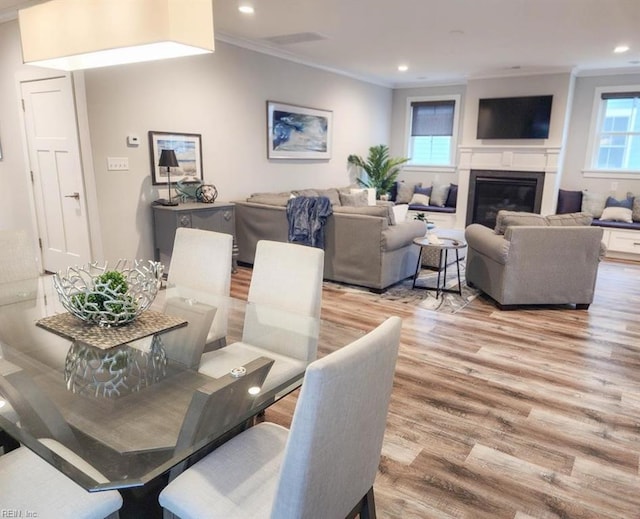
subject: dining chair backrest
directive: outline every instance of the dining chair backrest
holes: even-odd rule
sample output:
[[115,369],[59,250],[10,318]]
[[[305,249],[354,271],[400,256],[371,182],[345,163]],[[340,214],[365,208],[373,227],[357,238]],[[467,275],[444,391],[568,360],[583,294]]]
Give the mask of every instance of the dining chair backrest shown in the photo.
[[322,283],[324,260],[324,250],[301,245],[262,240],[258,242],[248,297],[249,304],[246,312],[243,330],[243,342],[298,359],[310,362],[316,358],[322,293]]
[[219,295],[229,295],[232,263],[232,251],[233,237],[227,234],[191,228],[180,227],[176,231],[170,265],[167,277],[168,284],[194,289],[203,292],[208,292]]
[[262,304],[290,312],[315,317],[320,317],[324,255],[324,250],[297,244],[262,240],[257,243],[252,276],[247,300],[252,303]]
[[167,277],[167,298],[174,296],[193,299],[218,308],[208,335],[206,343],[218,342],[224,346],[227,333],[227,310],[223,299],[229,297],[231,280],[233,237],[228,234],[190,228],[177,228],[170,265]]
[[367,335],[309,365],[295,410],[278,483],[271,517],[300,517],[329,518],[346,517],[373,486],[379,463],[400,338],[401,318],[391,317]]

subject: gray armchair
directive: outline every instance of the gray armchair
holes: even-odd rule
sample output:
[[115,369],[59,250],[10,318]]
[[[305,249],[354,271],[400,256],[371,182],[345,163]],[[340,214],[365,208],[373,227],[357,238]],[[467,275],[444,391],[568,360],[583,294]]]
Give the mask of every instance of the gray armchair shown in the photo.
[[464,232],[468,247],[466,269],[467,283],[490,296],[502,308],[517,305],[546,304],[575,304],[577,309],[587,309],[593,300],[597,271],[602,254],[602,229],[588,226],[512,226],[507,228],[504,235],[496,234],[493,230],[479,224],[470,224]]

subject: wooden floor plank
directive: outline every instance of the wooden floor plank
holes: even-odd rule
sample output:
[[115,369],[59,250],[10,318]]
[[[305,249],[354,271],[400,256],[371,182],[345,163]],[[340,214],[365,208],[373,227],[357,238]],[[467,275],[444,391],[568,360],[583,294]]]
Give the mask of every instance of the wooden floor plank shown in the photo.
[[[587,311],[565,306],[525,308],[501,312],[488,297],[481,296],[454,314],[430,311],[399,302],[387,302],[376,296],[328,287],[323,291],[322,318],[367,332],[393,314],[403,318],[401,344],[380,467],[375,486],[377,517],[388,519],[459,518],[572,519],[640,519],[640,263],[605,261],[600,265],[594,301]],[[289,425],[297,397],[296,392],[268,410],[266,419]],[[252,270],[242,267],[232,277],[232,295],[246,298]],[[325,355],[337,347],[329,339],[318,355]]]

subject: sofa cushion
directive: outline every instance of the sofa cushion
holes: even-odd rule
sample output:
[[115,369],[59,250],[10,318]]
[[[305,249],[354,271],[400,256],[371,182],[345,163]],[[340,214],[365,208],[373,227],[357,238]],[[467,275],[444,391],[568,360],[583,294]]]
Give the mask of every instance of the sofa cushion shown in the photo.
[[572,213],[560,214],[546,216],[546,220],[549,226],[587,226],[591,225],[593,218],[589,213],[579,212]]
[[338,190],[335,188],[331,188],[327,189],[316,189],[318,196],[324,196],[328,198],[333,206],[338,206],[341,204]]
[[368,192],[364,191],[357,191],[353,193],[349,193],[341,192],[339,194],[340,202],[342,206],[360,207],[364,206],[368,206]]
[[506,229],[511,226],[548,226],[546,218],[539,214],[526,212],[499,210],[496,219],[495,234],[505,234]]
[[445,204],[446,207],[451,207],[456,208],[457,204],[458,189],[458,185],[451,183],[449,191]]
[[[356,214],[361,215],[381,217],[386,219],[389,225],[393,225],[391,219],[394,218],[392,209],[385,206],[370,206],[366,205],[362,206],[349,206],[343,205],[333,208],[335,214]],[[390,212],[392,216],[390,217]]]
[[621,222],[632,223],[632,210],[626,207],[619,207],[613,206],[611,207],[606,207],[603,211],[600,217],[600,221],[614,221]]
[[430,198],[427,195],[419,193],[414,193],[410,201],[409,200],[409,205],[415,204],[418,205],[428,206]]
[[605,221],[598,219],[594,219],[591,226],[596,226],[606,228],[627,229],[640,231],[640,222],[634,222],[630,223],[626,222],[612,221],[607,220]]
[[589,213],[595,218],[599,218],[601,215],[605,207],[607,196],[603,194],[597,193],[592,193],[586,190],[582,190],[582,202],[581,211]]
[[291,192],[284,192],[282,193],[256,193],[247,198],[247,202],[269,205],[280,206],[286,206],[291,196]]
[[430,205],[426,206],[419,204],[410,204],[408,207],[409,210],[414,211],[420,211],[438,213],[447,213],[451,214],[456,212],[456,208],[450,207],[439,207]]
[[582,191],[576,191],[560,189],[558,196],[557,213],[560,214],[574,213],[581,212],[582,208],[582,198],[583,196]]
[[292,193],[295,196],[299,196],[314,197],[318,196],[318,191],[315,189],[302,189],[300,190],[293,190]]
[[399,204],[403,203],[408,204],[412,197],[416,186],[422,187],[422,183],[410,183],[402,181],[396,183],[397,189],[397,193],[395,202]]
[[432,185],[432,190],[430,200],[430,205],[441,207],[445,207],[450,188],[450,184],[439,184],[434,182]]

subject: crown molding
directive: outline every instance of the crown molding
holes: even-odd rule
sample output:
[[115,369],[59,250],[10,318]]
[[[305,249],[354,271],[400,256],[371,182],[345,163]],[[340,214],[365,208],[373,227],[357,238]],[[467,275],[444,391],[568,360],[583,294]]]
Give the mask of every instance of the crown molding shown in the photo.
[[266,43],[257,42],[254,40],[244,39],[229,35],[223,32],[215,32],[215,39],[231,45],[296,63],[347,77],[378,86],[389,88],[393,88],[393,84],[372,77],[355,74],[348,71],[320,64],[303,58],[297,55],[272,46]]

